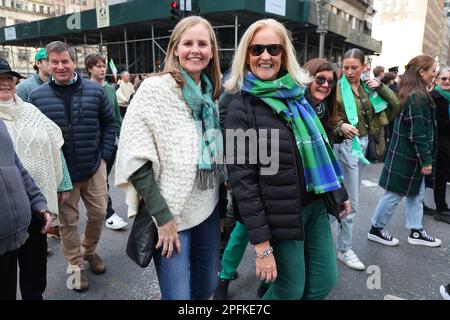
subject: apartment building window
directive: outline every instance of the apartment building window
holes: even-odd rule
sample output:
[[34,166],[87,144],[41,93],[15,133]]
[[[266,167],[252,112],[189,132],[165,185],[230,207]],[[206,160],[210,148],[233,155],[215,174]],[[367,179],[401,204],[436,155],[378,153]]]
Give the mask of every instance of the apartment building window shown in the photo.
[[391,10],[392,6],[392,0],[386,0],[385,5],[385,10]]
[[23,49],[19,49],[17,54],[19,62],[20,61],[28,61],[29,54],[29,50]]
[[44,13],[44,6],[40,5],[39,7],[39,11],[40,13]]
[[24,9],[28,11],[29,10],[29,6],[28,2],[25,2],[24,5]]
[[86,0],[82,0],[83,7],[84,6],[88,5],[87,4],[87,1]]
[[9,58],[9,50],[7,49],[0,49],[0,57],[6,60]]
[[75,4],[75,0],[71,0],[71,3],[74,4]]
[[6,17],[0,17],[0,27],[2,27],[6,26]]
[[17,1],[15,4],[15,6],[16,8],[21,10],[23,8],[23,4],[22,1]]
[[407,11],[409,12],[413,12],[414,10],[414,0],[407,0]]

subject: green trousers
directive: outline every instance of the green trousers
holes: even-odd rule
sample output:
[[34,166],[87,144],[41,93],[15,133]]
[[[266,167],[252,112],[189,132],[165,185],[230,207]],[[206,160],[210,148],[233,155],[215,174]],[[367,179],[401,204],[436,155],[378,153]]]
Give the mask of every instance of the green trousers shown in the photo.
[[247,231],[244,225],[240,222],[236,222],[236,224],[231,234],[225,249],[223,253],[222,260],[222,267],[220,275],[220,279],[229,280],[235,279],[237,273],[236,271],[240,263],[245,252],[247,246],[249,242]]
[[330,228],[328,215],[323,200],[319,200],[302,209],[302,221],[304,229],[304,241],[288,240],[272,240],[271,244],[274,249],[274,253],[277,269],[277,279],[270,287],[262,299],[267,300],[295,300],[300,299],[309,300],[324,299],[330,292],[336,283],[338,277],[336,261],[332,235]]

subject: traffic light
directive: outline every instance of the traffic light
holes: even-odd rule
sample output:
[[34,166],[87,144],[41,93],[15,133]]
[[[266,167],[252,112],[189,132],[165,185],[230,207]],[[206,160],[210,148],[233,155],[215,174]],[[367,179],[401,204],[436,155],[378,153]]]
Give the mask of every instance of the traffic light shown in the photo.
[[179,1],[172,1],[170,2],[171,12],[171,18],[172,20],[176,20],[180,19],[180,6]]

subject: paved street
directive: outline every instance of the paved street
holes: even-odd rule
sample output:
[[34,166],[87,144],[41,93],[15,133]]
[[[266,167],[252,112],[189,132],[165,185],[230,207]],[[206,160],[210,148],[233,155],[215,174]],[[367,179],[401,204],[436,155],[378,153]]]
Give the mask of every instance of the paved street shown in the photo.
[[[407,243],[408,232],[404,226],[404,204],[400,205],[388,228],[389,232],[400,240],[399,246],[393,248],[367,241],[367,232],[370,227],[370,218],[377,201],[383,190],[376,185],[382,166],[379,164],[370,166],[364,178],[360,203],[360,214],[355,224],[353,249],[370,270],[362,272],[350,270],[338,261],[340,280],[328,298],[332,300],[338,299],[351,300],[355,299],[374,300],[394,298],[427,300],[432,299],[440,299],[439,285],[450,282],[450,256],[449,252],[450,236],[450,225],[441,222],[437,222],[428,216],[424,216],[424,226],[430,234],[442,240],[442,245],[439,249],[413,246]],[[44,298],[49,299],[75,300],[82,299],[159,299],[158,284],[153,264],[146,269],[139,268],[125,254],[126,241],[132,221],[129,221],[129,226],[123,231],[115,231],[104,228],[98,251],[99,255],[105,260],[108,269],[104,275],[95,275],[88,270],[90,289],[84,293],[78,293],[66,288],[66,266],[58,240],[50,239],[49,244],[54,254],[48,259],[48,283]],[[229,291],[230,299],[255,299],[256,295],[257,281],[254,274],[254,261],[252,255],[252,251],[249,247],[239,270],[239,278],[231,283]],[[113,204],[119,216],[126,217],[126,208],[123,194],[112,187]],[[434,208],[431,190],[427,190],[426,203]],[[380,287],[373,289],[368,289],[368,282],[370,287]],[[84,223],[84,214],[82,214],[82,223]],[[380,275],[377,282],[376,274]],[[450,202],[450,195],[446,195]]]

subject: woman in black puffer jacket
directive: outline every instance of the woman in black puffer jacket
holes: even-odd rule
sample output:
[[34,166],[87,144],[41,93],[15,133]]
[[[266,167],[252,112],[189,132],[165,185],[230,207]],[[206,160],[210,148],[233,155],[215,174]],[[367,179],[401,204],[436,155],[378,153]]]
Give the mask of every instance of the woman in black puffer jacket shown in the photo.
[[247,230],[250,242],[255,245],[257,278],[273,283],[262,299],[319,299],[327,297],[337,280],[337,269],[332,237],[327,213],[321,194],[340,188],[341,170],[328,143],[325,131],[314,110],[304,98],[304,84],[310,80],[307,74],[296,62],[294,50],[285,27],[273,19],[259,20],[249,27],[242,38],[234,59],[230,76],[224,85],[226,92],[233,95],[227,104],[225,122],[227,149],[227,168],[238,213]]

